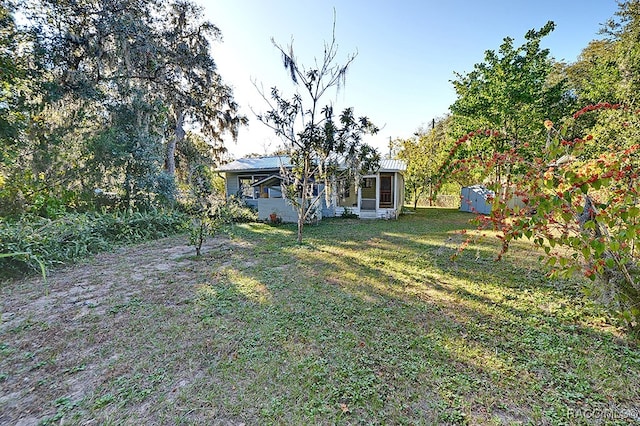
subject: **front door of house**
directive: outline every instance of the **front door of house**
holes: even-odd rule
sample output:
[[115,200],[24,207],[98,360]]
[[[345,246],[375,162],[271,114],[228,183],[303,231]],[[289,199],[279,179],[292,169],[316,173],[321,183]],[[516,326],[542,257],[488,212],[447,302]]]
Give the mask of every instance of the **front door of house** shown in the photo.
[[380,174],[380,199],[379,203],[381,208],[393,208],[392,185],[392,175],[384,175]]

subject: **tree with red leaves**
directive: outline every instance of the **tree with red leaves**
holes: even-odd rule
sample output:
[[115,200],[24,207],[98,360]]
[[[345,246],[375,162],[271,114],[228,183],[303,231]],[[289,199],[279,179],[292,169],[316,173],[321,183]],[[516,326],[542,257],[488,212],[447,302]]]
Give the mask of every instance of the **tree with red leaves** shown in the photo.
[[[544,252],[543,258],[552,276],[569,276],[581,272],[593,282],[586,290],[608,306],[633,331],[640,331],[640,142],[638,114],[617,104],[600,103],[583,108],[558,127],[549,121],[544,124],[547,129],[546,147],[537,158],[530,159],[517,147],[505,153],[497,153],[480,164],[489,171],[499,164],[514,168],[525,165],[525,173],[514,175],[508,184],[497,180],[489,186],[495,193],[491,215],[477,217],[479,229],[495,231],[502,244],[498,259],[507,251],[512,241],[523,238],[529,239]],[[584,115],[613,111],[625,132],[619,132],[617,140],[599,140],[590,134],[569,139],[564,138]],[[453,159],[444,173],[464,171],[465,161]],[[607,151],[597,156],[589,156],[589,146],[607,144]],[[486,131],[469,134],[465,137],[493,137],[494,133]],[[510,202],[514,197],[519,197],[520,203]]]

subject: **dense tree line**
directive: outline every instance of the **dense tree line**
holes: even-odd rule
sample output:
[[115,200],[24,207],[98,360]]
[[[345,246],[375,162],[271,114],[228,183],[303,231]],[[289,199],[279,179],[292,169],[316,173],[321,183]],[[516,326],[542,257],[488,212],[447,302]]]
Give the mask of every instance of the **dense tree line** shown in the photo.
[[[566,65],[555,61],[549,50],[541,48],[541,40],[555,28],[554,22],[549,22],[539,30],[531,29],[525,36],[525,44],[514,47],[514,38],[506,37],[498,50],[486,50],[483,62],[476,64],[470,73],[456,73],[452,83],[458,96],[450,108],[451,114],[428,130],[421,130],[411,140],[399,141],[401,145],[414,149],[431,151],[428,168],[431,172],[415,179],[411,172],[415,169],[422,174],[426,167],[414,168],[412,157],[407,150],[400,150],[400,155],[409,161],[409,181],[417,180],[415,185],[430,189],[426,192],[431,197],[440,190],[445,183],[454,190],[461,185],[480,183],[489,176],[483,175],[482,167],[471,161],[465,162],[464,172],[450,173],[450,161],[457,159],[483,158],[518,147],[527,150],[533,157],[545,143],[544,128],[541,124],[545,119],[557,120],[575,107],[578,103],[567,76]],[[486,138],[464,138],[461,144],[458,138],[480,129],[491,129],[500,133]],[[489,178],[500,180],[508,177],[513,172],[496,163]]]
[[212,163],[224,149],[222,138],[226,132],[234,136],[247,120],[239,114],[231,89],[222,81],[211,53],[211,43],[221,39],[219,28],[204,19],[200,7],[189,1],[90,0],[81,2],[52,0],[13,2],[4,0],[0,5],[0,65],[2,85],[0,95],[0,215],[17,215],[27,212],[51,216],[61,211],[97,208],[107,195],[127,209],[140,209],[174,200],[177,186],[188,183],[189,170],[205,162]]
[[[497,50],[486,50],[483,62],[474,65],[472,72],[456,73],[452,83],[456,92],[456,99],[450,108],[450,115],[438,120],[436,125],[418,130],[412,138],[397,140],[398,155],[409,162],[408,181],[411,187],[407,197],[432,195],[445,188],[455,191],[461,185],[494,181],[508,180],[511,173],[519,173],[523,170],[512,170],[497,162],[489,172],[478,161],[517,148],[531,159],[539,155],[547,144],[547,132],[542,123],[547,120],[557,124],[572,121],[566,130],[568,139],[588,133],[603,138],[615,138],[619,126],[610,119],[610,114],[583,118],[579,123],[572,119],[573,113],[588,105],[604,102],[625,104],[630,110],[638,103],[637,96],[640,83],[640,45],[638,41],[640,29],[639,2],[632,0],[621,3],[618,13],[602,27],[602,37],[589,43],[574,63],[556,62],[550,50],[541,48],[542,39],[554,30],[555,24],[550,21],[541,28],[528,31],[521,46],[515,46],[513,38],[507,36]],[[495,136],[480,138],[460,138],[479,129],[496,131]],[[606,145],[593,142],[587,149],[592,157],[606,150]],[[453,160],[466,160],[463,167],[457,167],[455,175],[450,166]],[[432,153],[427,165],[422,155],[412,155],[411,151]]]

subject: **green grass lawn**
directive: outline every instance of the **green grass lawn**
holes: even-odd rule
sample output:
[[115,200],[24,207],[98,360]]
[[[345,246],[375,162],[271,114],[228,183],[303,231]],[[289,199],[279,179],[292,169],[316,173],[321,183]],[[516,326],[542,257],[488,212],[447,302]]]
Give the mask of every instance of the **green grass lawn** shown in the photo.
[[305,244],[296,245],[294,225],[238,224],[229,236],[209,246],[201,258],[175,254],[175,246],[185,247],[186,237],[162,240],[99,256],[88,263],[53,272],[46,295],[36,277],[3,285],[3,322],[0,326],[0,423],[14,423],[21,418],[49,424],[247,424],[627,424],[640,423],[640,352],[636,344],[611,325],[599,307],[581,295],[579,281],[549,280],[539,266],[538,257],[525,242],[517,245],[502,262],[494,262],[496,245],[489,239],[451,259],[462,239],[455,231],[469,226],[471,215],[443,209],[423,209],[394,221],[329,219],[305,229]]

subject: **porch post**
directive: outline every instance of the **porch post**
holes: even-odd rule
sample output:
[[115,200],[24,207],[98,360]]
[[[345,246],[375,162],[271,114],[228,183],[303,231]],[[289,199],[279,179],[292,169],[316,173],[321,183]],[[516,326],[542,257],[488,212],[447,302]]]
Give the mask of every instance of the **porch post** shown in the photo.
[[394,187],[393,196],[393,202],[394,210],[396,210],[396,214],[397,214],[398,206],[398,180],[397,176],[398,176],[397,172],[393,172],[393,182],[394,180],[393,189]]
[[379,208],[380,194],[381,189],[380,182],[380,172],[376,172],[378,173],[375,175],[376,183],[376,189],[375,194],[376,198],[375,205],[375,210],[376,216],[377,218]]

